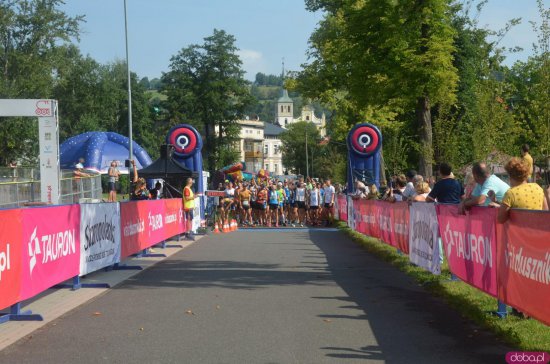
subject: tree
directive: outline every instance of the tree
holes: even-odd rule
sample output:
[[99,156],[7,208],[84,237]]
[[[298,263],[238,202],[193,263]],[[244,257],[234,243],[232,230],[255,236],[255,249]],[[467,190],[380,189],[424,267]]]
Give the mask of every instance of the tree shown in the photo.
[[247,81],[243,78],[245,73],[241,68],[242,63],[236,52],[235,37],[222,30],[215,29],[213,35],[204,39],[204,43],[200,45],[191,45],[182,49],[179,53],[171,58],[170,70],[162,76],[163,90],[167,97],[163,105],[169,112],[170,125],[174,125],[181,122],[191,123],[205,136],[204,152],[206,156],[207,168],[211,171],[221,168],[227,160],[223,161],[220,157],[224,148],[232,147],[238,138],[239,129],[235,121],[242,118],[247,107],[253,100],[250,94]]
[[[315,166],[312,164],[322,148],[319,144],[320,139],[320,135],[318,130],[314,124],[303,121],[289,125],[287,131],[281,134],[282,148],[281,146],[283,164],[289,169],[301,174],[306,175],[313,169],[315,174]],[[306,162],[306,133],[307,135],[307,152],[308,158]]]
[[139,82],[142,87],[146,90],[147,90],[151,89],[151,85],[149,80],[148,77],[143,77]]
[[305,2],[309,10],[324,10],[327,14],[310,38],[312,60],[297,77],[298,87],[307,96],[324,99],[335,104],[349,103],[361,113],[368,107],[378,109],[390,106],[394,112],[406,114],[415,109],[415,115],[412,120],[417,131],[420,172],[427,176],[431,176],[433,154],[431,109],[434,105],[454,103],[457,78],[456,69],[452,64],[453,42],[454,32],[450,24],[448,0],[407,0],[398,2],[390,0],[312,0]]
[[[79,26],[83,16],[69,17],[58,8],[64,2],[60,0],[19,0],[19,1],[0,2],[0,98],[51,98],[52,90],[58,79],[58,69],[63,63],[63,55],[68,42],[79,35]],[[38,154],[37,127],[31,122],[17,118],[3,119],[0,128],[0,138],[3,142],[0,148],[0,153],[4,159],[8,160],[14,158],[35,161]]]

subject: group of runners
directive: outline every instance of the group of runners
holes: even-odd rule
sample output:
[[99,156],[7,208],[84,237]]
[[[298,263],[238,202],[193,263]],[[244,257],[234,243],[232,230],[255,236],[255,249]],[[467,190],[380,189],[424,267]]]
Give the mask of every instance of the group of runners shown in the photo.
[[218,190],[224,192],[224,196],[219,198],[217,205],[217,222],[222,225],[230,219],[235,218],[241,226],[261,226],[272,227],[287,226],[296,227],[330,225],[334,219],[334,202],[336,195],[334,187],[329,179],[324,181],[308,178],[306,182],[302,177],[295,180],[236,181],[235,185],[232,181],[226,181],[218,186]]

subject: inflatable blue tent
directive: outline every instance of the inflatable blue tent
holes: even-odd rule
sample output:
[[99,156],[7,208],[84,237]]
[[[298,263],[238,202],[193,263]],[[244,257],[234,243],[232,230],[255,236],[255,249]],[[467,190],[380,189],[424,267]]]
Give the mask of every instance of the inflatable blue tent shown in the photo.
[[[60,163],[62,169],[73,169],[78,162],[80,158],[84,159],[84,168],[88,170],[92,170],[103,174],[107,173],[111,163],[115,159],[118,163],[118,168],[121,173],[127,174],[128,170],[124,165],[124,161],[129,158],[129,138],[113,132],[88,132],[70,138],[61,144],[60,149]],[[138,170],[152,164],[151,158],[145,150],[134,141],[133,144],[133,158],[136,162],[136,166]]]

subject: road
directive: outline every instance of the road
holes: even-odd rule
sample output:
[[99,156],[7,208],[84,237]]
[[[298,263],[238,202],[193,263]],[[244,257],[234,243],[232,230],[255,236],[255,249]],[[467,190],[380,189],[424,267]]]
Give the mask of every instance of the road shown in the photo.
[[500,343],[489,333],[474,326],[438,299],[432,297],[403,273],[372,256],[349,240],[343,233],[332,230],[279,230],[265,231],[240,231],[229,234],[209,236],[70,312],[0,352],[0,363],[321,363],[502,363],[508,348]]

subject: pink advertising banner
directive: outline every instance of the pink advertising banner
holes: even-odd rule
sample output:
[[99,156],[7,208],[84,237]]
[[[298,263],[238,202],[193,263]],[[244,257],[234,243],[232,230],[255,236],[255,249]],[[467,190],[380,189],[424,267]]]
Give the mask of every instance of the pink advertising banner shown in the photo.
[[166,239],[165,222],[165,200],[147,200],[145,201],[133,201],[125,203],[121,203],[121,231],[122,237],[121,241],[122,245],[121,254],[121,258],[127,257],[162,241]]
[[376,238],[380,239],[380,228],[378,220],[378,206],[374,200],[360,200],[363,205],[362,216],[364,234]]
[[392,212],[392,203],[387,202],[383,201],[377,201],[375,202],[377,209],[378,217],[377,217],[379,228],[380,235],[380,239],[387,244],[397,247],[396,242],[392,240],[393,235]]
[[25,300],[53,286],[79,274],[80,262],[80,205],[75,205],[49,207],[28,209],[22,210],[22,219],[23,227],[22,246],[21,295],[20,299]]
[[165,204],[164,218],[165,234],[165,239],[168,239],[176,235],[183,234],[186,230],[186,221],[183,212],[182,199],[176,198],[171,199],[166,199],[162,200]]
[[391,204],[392,206],[392,213],[391,217],[392,221],[392,237],[391,239],[392,243],[391,245],[395,246],[405,254],[409,254],[409,224],[410,220],[409,207],[407,202],[396,202]]
[[21,274],[22,224],[21,210],[16,209],[12,210],[6,210],[0,211],[0,309],[5,308],[19,301],[21,281]]
[[457,205],[436,205],[441,239],[451,272],[467,283],[495,297],[497,296],[497,262],[496,239],[496,209],[477,207],[472,208],[466,215],[459,215]]
[[337,200],[338,208],[339,220],[343,221],[347,221],[348,219],[348,211],[347,200],[347,196],[343,194],[339,194],[338,196],[337,194]]

